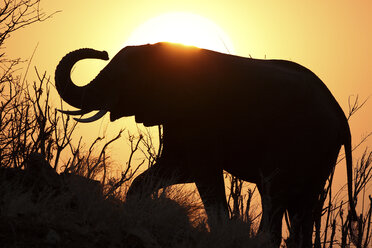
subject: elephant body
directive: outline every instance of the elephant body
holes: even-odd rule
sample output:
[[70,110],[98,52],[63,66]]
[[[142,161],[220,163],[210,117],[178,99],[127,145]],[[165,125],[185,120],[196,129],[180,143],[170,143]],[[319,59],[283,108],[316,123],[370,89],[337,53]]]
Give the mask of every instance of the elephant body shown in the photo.
[[[173,178],[172,184],[195,182],[209,217],[215,212],[228,218],[223,175],[223,169],[243,180],[256,184],[261,195],[263,212],[260,229],[269,232],[275,245],[280,246],[283,212],[288,211],[291,224],[291,241],[299,247],[311,247],[313,224],[313,211],[327,179],[334,168],[340,148],[344,144],[347,163],[349,194],[351,198],[351,137],[347,120],[340,106],[322,81],[311,71],[295,63],[282,60],[260,60],[224,54],[204,49],[166,43],[159,44],[127,47],[120,51],[89,85],[82,87],[73,86],[69,73],[74,63],[80,59],[90,57],[108,59],[104,53],[89,49],[78,50],[67,55],[59,64],[56,71],[56,87],[65,101],[85,112],[93,110],[109,111],[111,121],[126,116],[135,115],[136,122],[142,123],[146,126],[164,125],[164,143],[163,152],[156,164],[135,179],[128,193],[129,196],[139,192],[148,179],[160,182],[153,190],[168,186],[169,178]],[[355,216],[355,207],[350,200],[352,212]]]

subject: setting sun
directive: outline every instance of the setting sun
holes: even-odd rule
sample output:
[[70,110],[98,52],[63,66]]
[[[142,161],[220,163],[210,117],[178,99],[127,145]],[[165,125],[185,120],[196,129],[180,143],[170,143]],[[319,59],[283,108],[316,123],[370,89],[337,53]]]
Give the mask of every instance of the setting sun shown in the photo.
[[190,45],[226,53],[235,53],[232,42],[226,34],[214,23],[206,18],[194,14],[183,12],[173,12],[171,13],[167,13],[151,19],[143,24],[135,30],[125,44],[126,45],[138,45],[150,43],[150,44],[162,41],[165,41]]

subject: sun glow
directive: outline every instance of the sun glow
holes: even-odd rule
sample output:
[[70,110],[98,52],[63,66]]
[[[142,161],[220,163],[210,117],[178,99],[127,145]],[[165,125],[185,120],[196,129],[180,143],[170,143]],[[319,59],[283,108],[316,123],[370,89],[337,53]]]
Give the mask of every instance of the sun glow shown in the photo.
[[125,44],[126,45],[132,45],[151,44],[162,41],[165,41],[177,43],[181,43],[187,45],[191,45],[221,52],[234,54],[235,53],[232,42],[226,34],[215,24],[206,18],[194,14],[182,12],[174,12],[170,13],[167,13],[151,19],[143,24],[135,30]]

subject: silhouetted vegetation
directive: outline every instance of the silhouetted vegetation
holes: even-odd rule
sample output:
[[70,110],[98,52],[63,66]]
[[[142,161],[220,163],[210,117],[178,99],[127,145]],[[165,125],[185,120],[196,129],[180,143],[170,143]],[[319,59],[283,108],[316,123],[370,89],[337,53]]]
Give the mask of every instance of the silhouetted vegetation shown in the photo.
[[[120,177],[110,177],[111,163],[107,148],[122,136],[124,131],[120,131],[114,139],[104,142],[104,137],[97,137],[90,145],[82,144],[82,139],[74,140],[77,124],[66,115],[60,114],[50,102],[50,97],[53,83],[46,72],[41,73],[34,67],[35,79],[32,83],[20,76],[17,70],[28,65],[20,59],[7,59],[4,49],[4,43],[11,33],[32,23],[45,20],[50,16],[43,13],[39,6],[41,0],[30,0],[25,1],[7,0],[0,8],[0,63],[1,67],[0,86],[0,239],[1,247],[48,247],[52,246],[65,247],[271,247],[265,240],[265,235],[256,236],[259,210],[250,208],[255,188],[247,187],[247,183],[227,173],[229,210],[232,221],[221,224],[219,228],[209,233],[201,202],[194,194],[179,186],[167,188],[149,198],[140,198],[127,202],[123,201],[128,186],[140,167],[151,167],[161,154],[162,144],[162,128],[158,128],[158,137],[153,137],[149,132],[139,131],[137,135],[126,133],[130,145],[129,158]],[[359,219],[358,223],[351,223],[348,214],[348,203],[343,200],[340,192],[332,192],[333,172],[322,194],[319,200],[319,207],[315,210],[314,247],[347,247],[351,246],[367,248],[371,245],[371,232],[372,198],[366,191],[371,187],[372,169],[372,152],[366,150],[358,162],[354,163],[353,198],[354,202],[362,207],[358,208]],[[92,194],[92,188],[80,180],[65,179],[76,175],[100,182],[103,190],[98,194]],[[362,106],[356,101],[351,106],[349,117]],[[38,160],[41,167],[35,171],[39,176],[28,177],[30,169],[38,167]],[[139,161],[132,159],[140,153],[143,159]],[[355,231],[355,235],[350,234],[350,223]],[[159,145],[155,146],[154,139],[160,138]],[[288,231],[291,225],[287,220]]]

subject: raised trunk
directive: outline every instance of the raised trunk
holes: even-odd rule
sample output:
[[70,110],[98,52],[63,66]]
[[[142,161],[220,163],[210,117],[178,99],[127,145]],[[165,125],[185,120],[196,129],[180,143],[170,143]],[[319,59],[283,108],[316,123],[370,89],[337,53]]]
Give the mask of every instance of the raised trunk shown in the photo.
[[71,52],[64,57],[62,59],[58,65],[55,72],[55,80],[56,88],[62,99],[71,105],[77,108],[85,110],[91,110],[100,109],[99,105],[100,93],[98,89],[94,89],[91,84],[86,85],[81,87],[74,84],[71,79],[71,70],[76,62],[83,59],[92,58],[105,60],[109,60],[107,52],[103,51],[99,51],[92,49],[84,48],[86,49],[81,49]]

